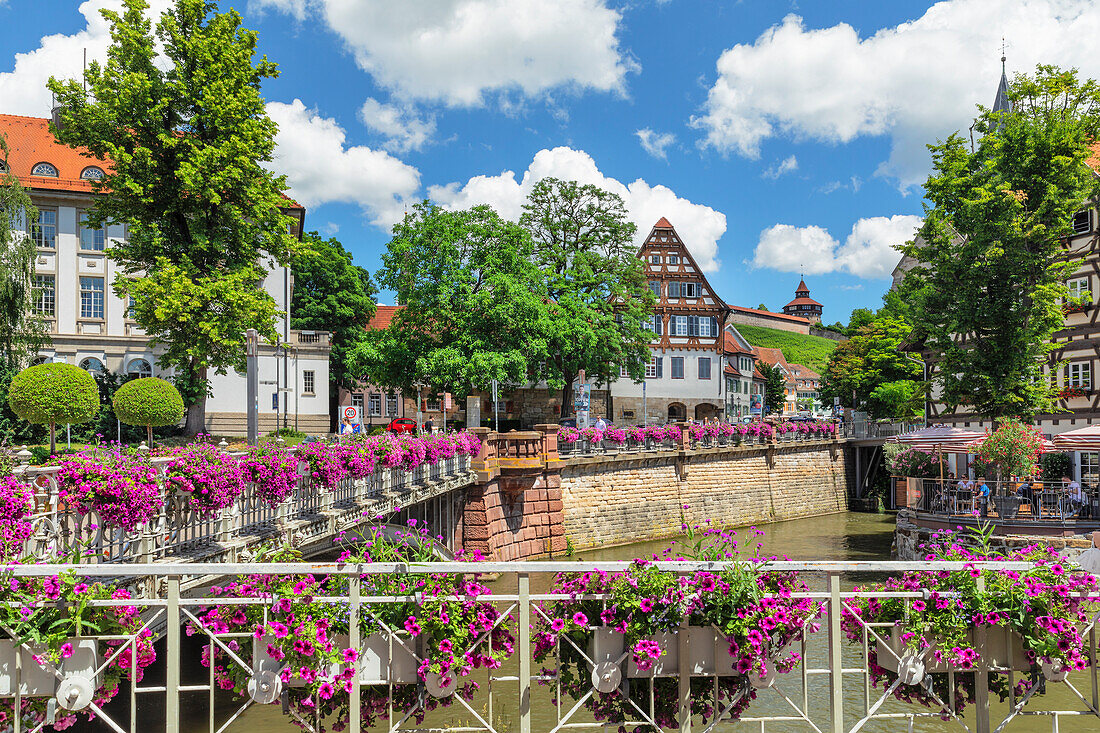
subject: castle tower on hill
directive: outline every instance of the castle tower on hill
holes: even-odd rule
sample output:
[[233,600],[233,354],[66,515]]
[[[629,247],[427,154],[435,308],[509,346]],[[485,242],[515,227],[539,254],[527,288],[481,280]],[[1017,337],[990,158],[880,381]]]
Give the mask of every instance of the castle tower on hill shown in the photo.
[[821,324],[823,308],[822,304],[810,298],[810,291],[803,278],[796,290],[795,298],[783,307],[784,314],[804,318],[814,323]]

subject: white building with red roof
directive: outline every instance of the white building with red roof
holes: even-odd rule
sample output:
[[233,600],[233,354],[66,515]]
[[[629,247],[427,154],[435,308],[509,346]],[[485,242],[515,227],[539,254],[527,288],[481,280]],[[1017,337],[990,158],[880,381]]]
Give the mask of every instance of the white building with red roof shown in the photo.
[[[125,240],[127,232],[123,223],[96,230],[84,225],[83,212],[93,204],[93,183],[111,169],[111,161],[99,160],[79,150],[58,143],[51,132],[48,119],[0,114],[0,136],[5,137],[11,153],[0,164],[0,173],[10,172],[28,192],[39,214],[26,230],[36,243],[38,253],[34,280],[36,312],[47,322],[50,343],[39,352],[33,362],[57,361],[71,363],[92,372],[104,369],[128,375],[170,377],[172,373],[157,364],[158,351],[129,315],[128,303],[114,295],[111,285],[119,271],[106,252],[113,243]],[[286,425],[314,433],[329,431],[329,334],[322,332],[301,332],[290,329],[289,305],[293,290],[293,275],[289,268],[268,261],[262,287],[274,298],[277,308],[287,314],[276,323],[281,345],[264,344],[260,356],[260,430],[264,432]],[[206,404],[206,431],[212,434],[243,435],[246,431],[246,387],[244,375],[231,370],[228,374],[210,376],[213,393]],[[301,235],[305,214],[303,207],[288,200],[287,213],[298,218],[292,233]]]

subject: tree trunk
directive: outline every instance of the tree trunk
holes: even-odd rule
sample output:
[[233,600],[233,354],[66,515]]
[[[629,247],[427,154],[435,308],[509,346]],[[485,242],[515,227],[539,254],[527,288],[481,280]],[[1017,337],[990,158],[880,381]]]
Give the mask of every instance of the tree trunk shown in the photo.
[[52,422],[50,424],[50,452],[52,456],[56,451],[56,424]]
[[152,425],[146,426],[147,430],[147,446],[152,449],[153,446],[153,436]]
[[194,404],[188,406],[186,416],[185,429],[186,435],[193,436],[206,431],[205,419],[206,413],[207,388],[206,383],[206,367],[199,368],[195,378],[202,386],[199,397]]
[[572,413],[572,389],[573,383],[576,377],[576,373],[569,375],[562,375],[567,377],[565,386],[562,389],[560,412],[559,419],[563,420],[569,417]]

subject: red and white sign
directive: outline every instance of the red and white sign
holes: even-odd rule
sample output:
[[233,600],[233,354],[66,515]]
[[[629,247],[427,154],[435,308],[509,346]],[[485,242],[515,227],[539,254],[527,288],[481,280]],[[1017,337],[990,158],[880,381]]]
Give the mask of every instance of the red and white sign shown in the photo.
[[360,414],[358,406],[349,406],[342,407],[342,417],[353,424],[358,424],[360,421]]

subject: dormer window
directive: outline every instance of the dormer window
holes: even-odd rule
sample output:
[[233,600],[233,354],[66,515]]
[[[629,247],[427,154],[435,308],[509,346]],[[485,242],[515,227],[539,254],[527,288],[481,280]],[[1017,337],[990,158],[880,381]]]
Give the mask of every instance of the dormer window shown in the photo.
[[1072,228],[1073,234],[1084,234],[1092,231],[1091,213],[1091,209],[1084,209],[1074,214],[1072,220]]
[[104,178],[105,172],[100,168],[96,166],[87,166],[81,171],[80,178],[83,180],[100,180]]
[[59,177],[58,169],[53,165],[47,162],[38,162],[32,169],[31,174],[35,176],[46,177]]

